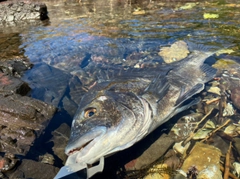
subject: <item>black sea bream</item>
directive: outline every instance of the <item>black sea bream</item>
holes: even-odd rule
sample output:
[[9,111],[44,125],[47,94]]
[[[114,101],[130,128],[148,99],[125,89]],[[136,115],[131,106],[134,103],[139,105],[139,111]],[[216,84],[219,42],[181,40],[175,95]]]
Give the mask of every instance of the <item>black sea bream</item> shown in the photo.
[[180,61],[169,64],[163,65],[155,69],[151,68],[135,69],[122,71],[109,77],[109,75],[104,76],[99,74],[99,81],[94,84],[82,98],[72,124],[70,139],[65,151],[70,158],[67,163],[73,165],[91,164],[97,161],[101,158],[130,147],[145,137],[155,129],[178,113],[188,108],[197,102],[197,100],[190,100],[192,96],[199,93],[204,89],[205,83],[211,80],[215,76],[216,70],[203,62],[209,57],[216,53],[197,50],[193,50],[191,54],[186,58]]

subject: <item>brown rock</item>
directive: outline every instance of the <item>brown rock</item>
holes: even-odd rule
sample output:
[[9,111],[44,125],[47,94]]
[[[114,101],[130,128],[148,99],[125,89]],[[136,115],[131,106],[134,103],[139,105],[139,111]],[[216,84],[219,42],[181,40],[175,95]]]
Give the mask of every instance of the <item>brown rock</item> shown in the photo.
[[11,152],[15,154],[26,154],[36,137],[39,137],[42,132],[45,128],[55,112],[56,108],[43,102],[26,96],[22,96],[17,94],[11,94],[5,95],[0,94],[0,152]]
[[67,145],[69,139],[70,133],[70,128],[66,123],[62,123],[59,128],[52,132],[53,138],[51,139],[54,143],[53,150],[55,155],[59,157],[63,162],[63,164],[64,164],[67,158],[67,155],[65,153],[65,148]]
[[187,43],[183,41],[179,41],[175,42],[175,43],[170,46],[172,47],[165,47],[161,48],[160,52],[159,53],[159,54],[163,59],[166,63],[171,63],[175,61],[178,61],[182,59],[187,57],[189,52],[188,50]]
[[52,179],[56,175],[59,170],[59,168],[46,164],[39,162],[37,162],[32,160],[28,160],[24,159],[21,164],[14,173],[11,174],[7,177],[12,178],[26,178],[43,179]]
[[185,172],[187,173],[190,167],[195,166],[199,172],[211,165],[213,165],[217,167],[218,168],[220,168],[220,161],[221,151],[217,148],[203,143],[197,142],[193,148],[190,154],[184,162],[181,169]]
[[240,87],[235,87],[237,88],[233,88],[231,91],[231,99],[235,107],[240,110]]
[[174,141],[172,138],[165,134],[162,134],[160,138],[153,143],[148,149],[143,152],[143,154],[138,157],[138,158],[131,161],[125,165],[126,170],[130,170],[139,169],[152,163],[158,159],[173,145]]
[[3,73],[0,73],[0,92],[9,93],[15,93],[23,95],[26,95],[30,90],[30,86],[29,88],[28,84],[17,78],[15,78],[11,76],[7,75]]

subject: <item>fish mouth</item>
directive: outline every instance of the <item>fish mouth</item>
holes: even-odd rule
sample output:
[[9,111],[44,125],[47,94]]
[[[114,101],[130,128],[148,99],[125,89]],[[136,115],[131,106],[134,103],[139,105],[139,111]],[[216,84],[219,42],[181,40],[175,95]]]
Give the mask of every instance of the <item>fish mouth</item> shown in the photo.
[[102,135],[106,133],[106,127],[102,127],[102,126],[93,129],[87,133],[80,137],[76,138],[70,138],[69,142],[65,149],[65,154],[69,156],[77,152],[79,152],[83,150],[84,148],[88,148],[88,150],[96,143],[97,139],[101,137]]

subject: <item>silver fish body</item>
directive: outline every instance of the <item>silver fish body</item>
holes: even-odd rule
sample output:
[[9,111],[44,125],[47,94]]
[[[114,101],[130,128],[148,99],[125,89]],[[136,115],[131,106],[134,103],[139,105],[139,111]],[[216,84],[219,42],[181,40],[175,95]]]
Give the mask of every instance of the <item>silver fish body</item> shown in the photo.
[[72,124],[70,140],[64,152],[72,158],[71,162],[76,165],[85,164],[91,164],[99,160],[100,158],[128,148],[146,136],[159,126],[168,120],[176,114],[190,107],[194,103],[184,104],[187,100],[204,89],[204,84],[209,81],[215,76],[216,70],[208,65],[203,63],[207,58],[215,53],[213,52],[207,52],[195,51],[188,57],[178,62],[160,67],[157,69],[142,69],[128,70],[114,76],[114,77],[102,80],[96,83],[82,98]]

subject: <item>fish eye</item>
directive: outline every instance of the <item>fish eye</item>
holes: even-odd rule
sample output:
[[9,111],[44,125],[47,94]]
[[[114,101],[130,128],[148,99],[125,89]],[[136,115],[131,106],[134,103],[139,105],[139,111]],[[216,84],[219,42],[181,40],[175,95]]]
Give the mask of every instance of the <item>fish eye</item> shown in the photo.
[[86,109],[85,109],[84,113],[84,117],[88,118],[93,116],[96,112],[97,111],[96,108],[88,108]]

